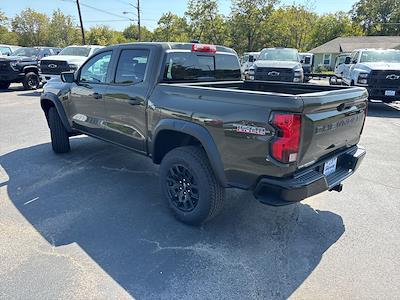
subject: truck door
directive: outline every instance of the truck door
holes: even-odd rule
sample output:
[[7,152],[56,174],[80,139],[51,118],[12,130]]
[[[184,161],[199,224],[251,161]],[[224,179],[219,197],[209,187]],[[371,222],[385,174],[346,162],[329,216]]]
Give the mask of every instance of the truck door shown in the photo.
[[353,75],[352,77],[353,71],[353,70],[358,61],[359,53],[361,52],[357,51],[352,53],[350,61],[350,64],[346,65],[346,67],[344,71],[344,78],[347,85],[351,85],[352,84],[352,80],[354,80]]
[[70,91],[71,107],[71,111],[70,113],[73,124],[73,126],[85,132],[99,136],[103,136],[104,127],[103,126],[105,114],[104,95],[107,89],[109,81],[109,72],[112,55],[112,51],[108,51],[97,54],[86,62],[79,71],[77,83],[72,86]]
[[107,118],[104,125],[107,127],[107,139],[119,144],[123,145],[141,152],[146,152],[146,96],[149,89],[149,78],[147,70],[149,65],[150,50],[145,48],[135,47],[131,48],[123,48],[119,53],[114,76],[105,96],[105,103]]

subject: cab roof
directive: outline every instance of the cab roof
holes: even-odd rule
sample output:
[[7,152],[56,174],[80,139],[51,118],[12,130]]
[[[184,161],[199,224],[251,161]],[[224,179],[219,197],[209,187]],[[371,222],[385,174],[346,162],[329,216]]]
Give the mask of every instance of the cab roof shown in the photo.
[[[135,45],[152,46],[156,45],[164,49],[165,50],[192,50],[193,45],[206,45],[208,44],[196,43],[189,43],[167,42],[133,42],[135,43],[130,43],[118,44],[110,46],[108,47],[117,48],[121,46]],[[235,50],[232,49],[224,46],[214,45],[211,46],[216,47],[216,51],[218,52],[222,52],[236,54]]]

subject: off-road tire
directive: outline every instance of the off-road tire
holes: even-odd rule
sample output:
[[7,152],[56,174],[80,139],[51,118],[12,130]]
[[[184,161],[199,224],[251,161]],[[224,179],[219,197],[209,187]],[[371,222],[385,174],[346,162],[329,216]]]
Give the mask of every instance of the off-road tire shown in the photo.
[[68,134],[55,107],[50,107],[48,115],[48,122],[51,136],[52,148],[55,153],[65,153],[70,151],[69,135]]
[[[205,152],[201,146],[184,146],[172,150],[166,154],[161,163],[160,170],[160,181],[163,194],[167,201],[170,208],[177,219],[184,223],[192,225],[199,225],[210,220],[217,215],[223,207],[225,190],[219,183],[215,176]],[[171,197],[171,183],[171,178],[170,173],[172,167],[178,165],[187,169],[197,188],[198,195],[198,199],[195,206],[192,211],[182,211],[176,204],[177,198]]]
[[29,72],[27,73],[26,73],[24,78],[22,82],[23,86],[25,90],[34,90],[39,88],[40,84],[40,80],[39,75],[33,72]]
[[0,90],[7,90],[9,88],[10,84],[10,82],[0,82]]

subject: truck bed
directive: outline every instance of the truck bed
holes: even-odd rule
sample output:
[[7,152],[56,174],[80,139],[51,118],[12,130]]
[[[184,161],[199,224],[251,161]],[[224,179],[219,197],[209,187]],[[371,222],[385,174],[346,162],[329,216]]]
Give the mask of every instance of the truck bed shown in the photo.
[[[201,101],[214,101],[227,104],[227,108],[234,104],[246,104],[250,107],[259,107],[260,111],[265,110],[265,120],[267,123],[271,111],[290,111],[302,115],[301,148],[298,159],[298,168],[306,166],[327,156],[334,152],[342,150],[358,143],[363,126],[366,113],[368,93],[365,88],[357,87],[325,86],[319,85],[261,81],[226,81],[224,82],[208,82],[161,84],[169,86],[168,90],[175,95],[185,98],[196,96]],[[213,106],[212,102],[208,102],[209,107]],[[243,114],[244,122],[248,121]]]

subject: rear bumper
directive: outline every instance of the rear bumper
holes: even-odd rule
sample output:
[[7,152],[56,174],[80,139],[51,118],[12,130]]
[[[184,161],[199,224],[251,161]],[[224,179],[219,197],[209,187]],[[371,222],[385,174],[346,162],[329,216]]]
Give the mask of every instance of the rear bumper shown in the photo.
[[334,157],[330,157],[315,164],[289,178],[270,178],[264,177],[260,179],[254,190],[254,195],[260,202],[275,206],[279,206],[291,204],[305,199],[309,197],[334,188],[340,184],[345,179],[352,175],[358,168],[366,153],[365,149],[358,146],[353,147],[335,155],[338,157],[337,168],[335,172],[327,176],[322,173],[324,163]]

